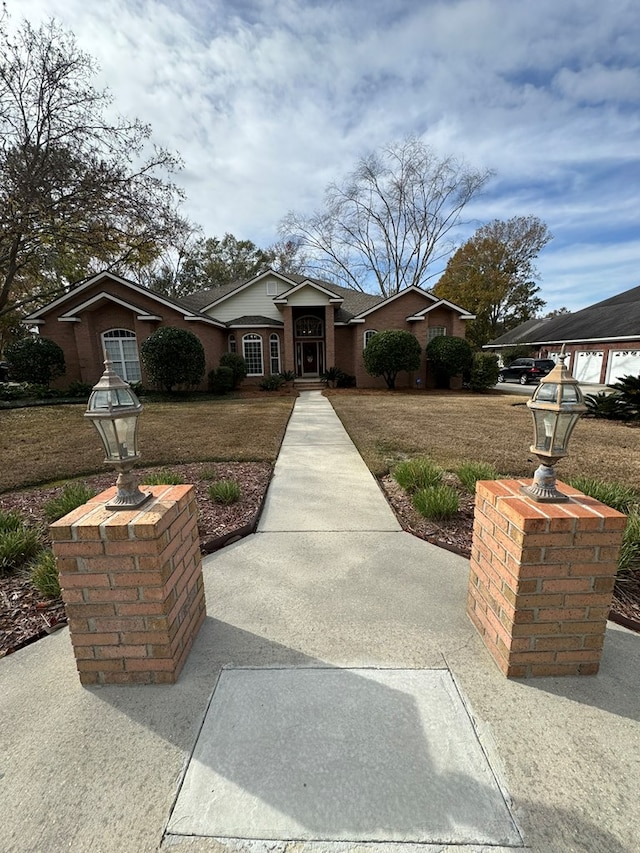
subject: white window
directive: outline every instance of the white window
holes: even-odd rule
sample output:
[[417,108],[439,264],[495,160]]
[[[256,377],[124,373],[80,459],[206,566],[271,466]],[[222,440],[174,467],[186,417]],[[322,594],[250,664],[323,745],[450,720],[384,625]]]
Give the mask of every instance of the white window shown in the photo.
[[377,330],[366,330],[364,333],[363,340],[364,344],[364,348],[366,348],[371,339],[377,332]]
[[230,334],[228,338],[228,353],[237,353],[237,347],[236,338],[235,334]]
[[243,356],[247,365],[247,376],[255,376],[264,375],[263,366],[262,337],[256,334],[247,334],[242,338],[243,346]]
[[280,343],[278,335],[274,333],[270,335],[270,370],[271,374],[276,374],[280,373]]
[[430,341],[437,337],[442,336],[446,336],[447,332],[446,327],[437,326],[428,328],[428,341]]
[[277,281],[268,281],[266,284],[266,291],[268,296],[276,296],[278,292],[277,287]]
[[136,336],[134,332],[123,329],[114,329],[102,333],[103,347],[113,364],[114,371],[124,380],[131,383],[140,382],[141,374]]

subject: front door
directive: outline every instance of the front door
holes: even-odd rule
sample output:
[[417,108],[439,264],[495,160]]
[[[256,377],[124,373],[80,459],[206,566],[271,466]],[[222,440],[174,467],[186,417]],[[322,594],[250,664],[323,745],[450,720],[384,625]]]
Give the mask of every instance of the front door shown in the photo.
[[316,341],[311,342],[307,341],[302,342],[302,376],[319,376],[318,342]]
[[320,376],[324,369],[324,345],[322,341],[296,341],[296,358],[297,372],[298,376],[310,378]]

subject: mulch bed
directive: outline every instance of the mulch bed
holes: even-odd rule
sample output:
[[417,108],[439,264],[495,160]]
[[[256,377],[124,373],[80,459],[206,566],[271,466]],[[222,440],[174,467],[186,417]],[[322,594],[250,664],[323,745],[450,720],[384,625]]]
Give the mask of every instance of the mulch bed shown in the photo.
[[[273,467],[268,463],[207,463],[171,466],[169,470],[180,474],[184,481],[195,484],[199,515],[198,522],[203,553],[208,553],[254,530]],[[43,599],[24,574],[17,573],[0,579],[0,658],[64,626],[66,618],[62,601]],[[418,537],[468,558],[470,554],[473,520],[474,497],[460,490],[460,509],[455,518],[441,523],[429,521],[418,514],[405,492],[389,476],[382,479],[381,484],[387,498],[404,529]],[[640,633],[640,570],[617,582],[610,618]],[[33,489],[0,495],[0,510],[16,509],[33,524],[46,528],[43,507],[48,500],[63,491],[61,486]],[[233,479],[241,486],[241,500],[228,507],[212,503],[207,496],[208,480],[202,480],[203,473],[222,479]],[[87,485],[99,492],[114,484],[113,473],[85,478]],[[141,483],[150,469],[139,469]],[[448,475],[452,485],[457,485],[455,475]]]

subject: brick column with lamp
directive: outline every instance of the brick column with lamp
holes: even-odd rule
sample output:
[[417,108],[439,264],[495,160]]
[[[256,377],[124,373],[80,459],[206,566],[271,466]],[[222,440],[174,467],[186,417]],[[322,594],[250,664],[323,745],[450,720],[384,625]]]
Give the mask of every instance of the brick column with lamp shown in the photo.
[[610,609],[626,516],[565,484],[556,482],[555,464],[567,454],[568,438],[585,408],[578,382],[566,370],[564,346],[557,365],[541,381],[528,404],[534,419],[534,443],[530,449],[541,461],[532,481],[502,480],[477,482],[467,612],[502,672],[510,677],[596,674],[599,668],[608,614]]

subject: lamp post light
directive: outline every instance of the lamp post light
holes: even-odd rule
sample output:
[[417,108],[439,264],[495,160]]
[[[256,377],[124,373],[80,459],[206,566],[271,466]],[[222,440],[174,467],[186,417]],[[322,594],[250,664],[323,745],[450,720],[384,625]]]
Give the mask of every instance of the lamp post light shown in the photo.
[[131,468],[140,457],[137,446],[137,436],[138,418],[143,408],[130,386],[113,371],[111,360],[105,352],[105,371],[91,392],[85,417],[91,419],[101,439],[106,455],[105,462],[112,465],[118,472],[116,497],[105,506],[109,509],[135,509],[151,497],[150,493],[141,492]]
[[537,502],[566,502],[568,497],[557,491],[555,465],[562,457],[567,456],[567,448],[571,434],[581,414],[587,411],[578,381],[572,377],[564,363],[567,356],[563,346],[558,362],[549,374],[543,379],[527,404],[532,413],[534,425],[534,443],[529,449],[539,458],[540,464],[536,471],[531,485],[522,487],[521,492]]

